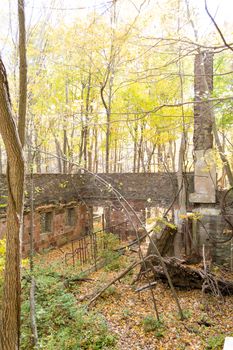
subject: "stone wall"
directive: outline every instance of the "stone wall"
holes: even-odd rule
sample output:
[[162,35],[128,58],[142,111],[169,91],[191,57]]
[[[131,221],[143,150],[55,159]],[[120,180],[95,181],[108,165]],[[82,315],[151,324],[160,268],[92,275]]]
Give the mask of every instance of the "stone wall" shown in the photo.
[[[100,174],[102,180],[98,181],[95,176],[83,174],[68,175],[54,174],[34,174],[35,198],[34,202],[35,210],[35,249],[38,250],[55,246],[60,246],[71,240],[76,238],[85,233],[88,229],[92,230],[92,214],[93,206],[103,206],[105,215],[106,227],[111,227],[120,224],[119,226],[113,227],[110,231],[118,234],[123,238],[135,238],[135,228],[140,230],[140,225],[134,213],[129,208],[122,199],[121,194],[126,199],[140,218],[143,223],[145,222],[145,209],[151,207],[168,207],[174,199],[174,195],[177,191],[177,183],[176,174],[153,173],[149,174]],[[211,251],[214,260],[220,263],[229,262],[230,252],[230,242],[223,244],[213,244],[202,227],[198,224],[197,231],[199,236],[198,249],[202,249],[203,242],[205,242],[207,253]],[[221,241],[225,236],[224,232],[225,228],[221,215],[212,215],[204,214],[203,220],[207,230],[213,235],[217,236]],[[26,193],[26,204],[24,222],[25,226],[24,239],[24,254],[27,254],[29,247],[30,218],[29,207],[30,202],[27,188],[29,188],[28,180],[27,178]],[[51,232],[41,232],[41,214],[48,211],[52,212],[53,222]],[[72,227],[66,224],[67,209],[74,206],[77,219],[75,226]],[[3,205],[6,203],[6,198],[7,192],[5,176],[0,176],[0,200]],[[0,237],[3,235],[5,227],[5,208],[1,208]],[[193,174],[188,174],[189,188],[192,191]],[[219,210],[219,205],[215,203],[215,209],[210,205],[211,210]],[[112,186],[119,192],[116,197],[112,190]],[[128,210],[128,215],[123,208],[125,205]],[[103,180],[107,185],[100,184]],[[199,211],[200,207],[195,209]]]
[[[90,224],[92,221],[85,205],[76,202],[65,205],[60,204],[58,205],[47,205],[36,208],[33,216],[34,222],[34,248],[36,252],[49,248],[61,246],[84,235],[90,228]],[[22,243],[22,250],[23,256],[27,256],[30,250],[30,224],[31,216],[30,212],[25,212],[24,217],[24,226]],[[0,238],[3,237],[6,225],[6,218],[2,217],[0,221]],[[51,218],[50,227],[45,228],[42,220],[45,214],[49,214],[50,218]],[[72,210],[73,217],[72,221],[67,218],[68,214],[68,210]]]
[[[118,202],[121,198],[121,195],[129,201],[140,201],[146,203],[146,206],[151,207],[159,206],[166,207],[171,204],[178,189],[176,173],[149,173],[145,174],[141,173],[136,174],[130,173],[122,174],[99,174],[95,176],[87,174],[76,174],[72,175],[56,174],[34,174],[34,205],[66,203],[73,200],[78,201],[82,200],[91,205],[103,205],[108,201],[114,201]],[[7,193],[6,176],[0,175],[0,204],[5,205]],[[29,196],[30,180],[28,176],[26,179],[25,204],[26,208],[30,205]],[[189,192],[193,192],[193,175],[191,172],[187,177],[189,184]],[[112,189],[113,186],[119,192],[117,197]]]
[[[76,239],[85,233],[88,219],[87,214],[86,207],[83,205],[78,205],[76,202],[72,205],[66,206],[62,205],[56,206],[48,206],[40,207],[35,210],[34,217],[34,247],[37,252],[46,248],[61,246],[70,241]],[[26,255],[30,250],[30,213],[27,213],[24,217],[23,249],[23,254]],[[43,213],[51,213],[52,217],[51,230],[46,232],[42,232],[42,227],[41,218]],[[74,211],[74,217],[75,219],[71,225],[67,221],[67,211],[72,208]]]
[[122,240],[131,239],[135,239],[139,233],[143,231],[140,223],[138,217],[144,225],[146,219],[145,212],[145,203],[140,201],[135,200],[128,203],[133,207],[133,211],[129,210],[125,211],[119,204],[113,206],[105,207],[104,212],[107,227],[110,227],[109,232],[118,234]]
[[193,225],[193,236],[196,245],[201,256],[203,255],[203,244],[205,247],[205,251],[206,259],[211,259],[215,263],[219,265],[231,265],[231,259],[232,255],[231,250],[233,242],[232,235],[232,231],[228,224],[224,219],[219,208],[202,207],[197,210],[201,215],[200,221]]
[[[176,174],[159,173],[139,174],[99,174],[96,176],[85,174],[63,175],[65,174],[36,174],[33,176],[34,186],[34,201],[35,213],[34,221],[35,225],[34,229],[35,247],[36,251],[54,246],[60,246],[73,239],[77,238],[92,226],[92,212],[93,206],[104,206],[106,225],[108,227],[117,225],[111,231],[119,234],[123,238],[136,237],[135,229],[139,230],[140,224],[136,217],[128,207],[128,215],[123,208],[125,204],[121,197],[126,198],[143,223],[145,220],[145,208],[158,206],[163,207],[167,207],[172,202],[177,191],[177,183]],[[29,196],[30,182],[30,178],[27,176],[25,190],[25,205],[24,226],[23,249],[24,256],[29,251],[30,245],[30,200]],[[0,236],[3,237],[5,226],[5,214],[7,198],[7,185],[5,175],[0,175],[0,195],[1,213]],[[41,227],[41,215],[46,212],[51,212],[52,216],[52,227],[51,232],[42,232]],[[70,206],[72,202],[76,212],[77,221],[74,227],[68,227],[65,221],[67,210]],[[192,175],[188,175],[191,184],[192,182]],[[114,194],[113,187],[117,190],[117,195]],[[126,221],[124,225],[119,225],[124,221]]]

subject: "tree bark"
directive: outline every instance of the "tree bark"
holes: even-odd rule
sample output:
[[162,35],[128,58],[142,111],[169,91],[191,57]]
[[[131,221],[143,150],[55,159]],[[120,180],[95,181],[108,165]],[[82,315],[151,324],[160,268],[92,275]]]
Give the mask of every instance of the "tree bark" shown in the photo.
[[178,200],[179,202],[179,208],[177,211],[177,216],[176,220],[177,228],[177,232],[175,236],[174,243],[174,254],[177,258],[181,258],[183,245],[184,244],[182,234],[183,222],[184,220],[179,216],[186,215],[187,211],[186,206],[186,188],[185,183],[183,178],[184,168],[184,161],[186,148],[185,139],[186,135],[183,131],[181,142],[179,154],[179,163],[178,167],[177,178],[179,194]]
[[8,163],[7,169],[8,189],[7,223],[6,232],[6,260],[4,276],[3,296],[0,335],[0,345],[1,350],[19,350],[20,328],[20,251],[20,247],[23,212],[24,173],[24,162],[21,144],[12,111],[5,67],[0,59],[0,130],[7,153]]

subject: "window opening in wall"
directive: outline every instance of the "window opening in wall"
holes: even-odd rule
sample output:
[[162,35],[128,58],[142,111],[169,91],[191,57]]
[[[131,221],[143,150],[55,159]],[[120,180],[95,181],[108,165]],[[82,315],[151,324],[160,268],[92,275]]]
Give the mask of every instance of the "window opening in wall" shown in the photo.
[[75,226],[76,221],[76,217],[75,208],[67,208],[66,224],[68,226]]
[[41,233],[53,232],[52,231],[52,220],[53,216],[52,212],[45,212],[41,213],[40,219],[41,225]]
[[93,225],[94,231],[96,231],[102,228],[104,228],[104,207],[100,207],[95,206],[97,207],[93,207]]

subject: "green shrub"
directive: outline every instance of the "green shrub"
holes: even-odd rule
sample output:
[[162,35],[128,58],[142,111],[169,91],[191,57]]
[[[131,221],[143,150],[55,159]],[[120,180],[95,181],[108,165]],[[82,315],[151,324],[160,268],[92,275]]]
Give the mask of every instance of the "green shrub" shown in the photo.
[[102,234],[98,236],[98,240],[100,243],[100,252],[99,254],[101,258],[105,260],[106,265],[105,266],[105,271],[115,271],[119,270],[122,266],[123,262],[123,258],[116,250],[119,246],[119,239],[117,235],[110,233],[102,233]]
[[[192,310],[188,309],[184,309],[183,312],[184,319],[189,319],[192,315]],[[181,319],[181,315],[179,314],[178,313],[178,318]]]
[[224,335],[220,335],[216,336],[213,336],[208,339],[207,344],[206,350],[219,350],[223,348],[223,345],[225,337]]
[[106,262],[106,264],[104,268],[105,271],[118,271],[121,267],[121,258],[118,253],[114,252],[106,252],[104,257]]
[[142,324],[143,326],[144,332],[150,332],[155,331],[155,335],[158,337],[163,337],[164,329],[164,325],[162,320],[157,320],[154,316],[150,315],[148,315],[142,320]]
[[125,319],[130,318],[133,314],[133,312],[132,311],[128,309],[124,309],[122,312],[122,318]]
[[98,235],[98,239],[97,239],[100,243],[103,250],[113,251],[117,248],[119,247],[119,238],[116,234],[105,232]]

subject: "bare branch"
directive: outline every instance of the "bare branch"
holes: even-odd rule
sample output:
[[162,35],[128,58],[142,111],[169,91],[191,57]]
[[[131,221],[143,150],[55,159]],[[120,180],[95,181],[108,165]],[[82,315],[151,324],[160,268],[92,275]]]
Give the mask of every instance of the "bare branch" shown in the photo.
[[233,51],[233,47],[232,49],[231,44],[228,44],[225,39],[224,34],[223,36],[222,32],[219,27],[214,18],[210,13],[207,5],[207,0],[205,0],[205,8],[206,12],[210,18],[212,22],[217,30],[225,46],[229,48],[232,52]]

